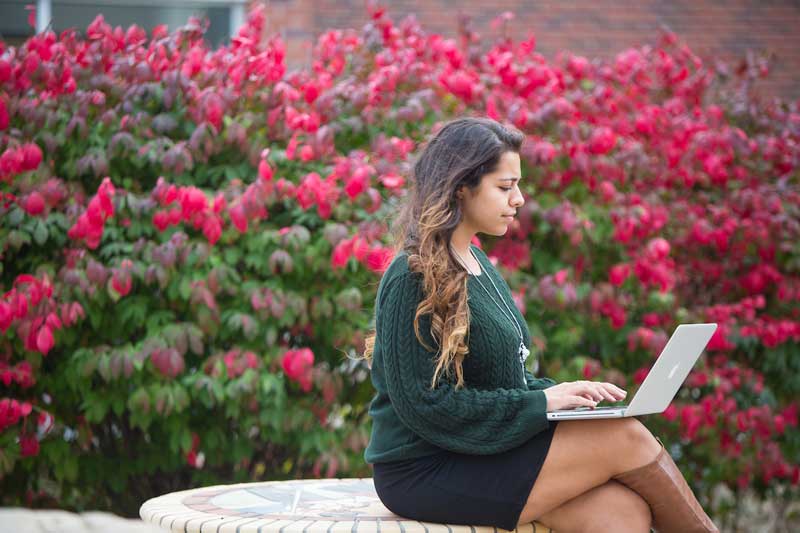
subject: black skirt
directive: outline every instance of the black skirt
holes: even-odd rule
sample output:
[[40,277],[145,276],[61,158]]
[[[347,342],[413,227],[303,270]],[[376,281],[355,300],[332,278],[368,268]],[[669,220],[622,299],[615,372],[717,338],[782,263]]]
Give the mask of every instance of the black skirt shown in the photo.
[[514,530],[547,455],[558,422],[550,420],[548,429],[535,435],[521,446],[499,454],[489,455],[467,455],[444,450],[433,455],[413,459],[373,464],[374,484],[379,498],[390,511],[402,517],[421,521],[460,525],[491,526]]

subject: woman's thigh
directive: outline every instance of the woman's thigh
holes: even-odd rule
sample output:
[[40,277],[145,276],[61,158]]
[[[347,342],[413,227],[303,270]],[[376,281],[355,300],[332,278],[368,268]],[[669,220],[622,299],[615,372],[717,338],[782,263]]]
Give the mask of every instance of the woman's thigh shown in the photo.
[[650,529],[652,518],[648,504],[635,492],[618,482],[611,480],[581,494],[539,517],[538,521],[549,528],[559,532],[612,531],[619,533],[647,533]]
[[660,444],[640,422],[634,418],[564,421],[559,422],[547,455],[521,514],[519,523],[528,523],[574,498],[594,488],[606,483],[615,475],[651,462],[660,450]]

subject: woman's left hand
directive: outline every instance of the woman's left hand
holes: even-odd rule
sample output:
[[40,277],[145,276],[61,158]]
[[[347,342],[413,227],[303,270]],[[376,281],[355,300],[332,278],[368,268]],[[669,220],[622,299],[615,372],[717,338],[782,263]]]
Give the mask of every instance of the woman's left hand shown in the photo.
[[597,382],[581,380],[572,383],[578,383],[583,384],[589,389],[580,395],[588,399],[598,402],[605,400],[613,403],[622,400],[626,397],[627,393],[625,390],[613,384],[605,382]]

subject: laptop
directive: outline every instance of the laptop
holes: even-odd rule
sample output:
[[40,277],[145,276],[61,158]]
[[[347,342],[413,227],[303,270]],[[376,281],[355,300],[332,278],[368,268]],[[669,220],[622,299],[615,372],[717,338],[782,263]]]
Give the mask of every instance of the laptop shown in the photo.
[[572,409],[551,411],[547,413],[547,420],[563,420],[629,417],[663,412],[669,405],[717,328],[717,323],[701,323],[699,324],[681,324],[675,330],[642,384],[629,404],[624,406],[582,407]]

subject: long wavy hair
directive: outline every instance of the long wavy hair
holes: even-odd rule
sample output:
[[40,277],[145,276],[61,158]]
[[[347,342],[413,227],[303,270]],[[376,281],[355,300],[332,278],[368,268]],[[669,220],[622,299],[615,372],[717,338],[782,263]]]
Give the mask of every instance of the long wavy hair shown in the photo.
[[[462,218],[462,209],[456,193],[464,185],[472,191],[478,187],[484,175],[495,171],[502,155],[507,152],[519,153],[524,137],[521,131],[488,118],[464,117],[447,122],[424,144],[413,164],[408,192],[391,229],[395,254],[405,250],[410,271],[421,273],[424,297],[417,306],[413,327],[417,338],[429,351],[439,353],[430,389],[434,389],[442,373],[450,379],[455,372],[457,389],[464,386],[462,363],[468,353],[469,309],[467,302],[467,286],[468,272],[462,268],[450,248],[451,237]],[[438,350],[428,345],[423,339],[419,329],[419,317],[431,314],[431,336],[439,346]],[[376,335],[374,330],[365,340],[364,358],[371,364]]]

